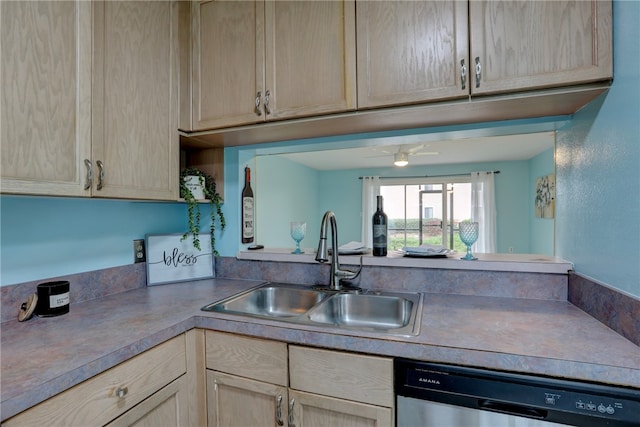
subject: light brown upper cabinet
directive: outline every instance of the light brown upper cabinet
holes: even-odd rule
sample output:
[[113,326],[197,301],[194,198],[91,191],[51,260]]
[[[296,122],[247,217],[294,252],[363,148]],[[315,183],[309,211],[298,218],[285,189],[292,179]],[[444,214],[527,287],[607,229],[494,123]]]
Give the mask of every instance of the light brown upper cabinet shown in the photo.
[[612,37],[612,2],[607,0],[577,1],[474,1],[469,2],[470,11],[471,45],[472,94],[483,94],[562,86],[605,80],[613,78]]
[[381,2],[358,1],[356,6],[357,20],[358,84],[358,108],[429,102],[473,95],[510,92],[564,86],[612,79],[612,14],[610,1],[475,1]]
[[416,103],[469,96],[468,84],[464,90],[461,86],[460,67],[468,65],[468,1],[357,1],[357,62],[358,108],[367,108],[391,105]]
[[95,162],[93,196],[164,200],[178,200],[179,136],[177,131],[179,114],[179,79],[178,32],[179,2],[159,1],[151,2],[107,1],[94,4],[94,54],[92,144],[92,158]]
[[282,119],[348,111],[356,109],[355,6],[353,1],[209,1],[193,3],[191,14],[192,78],[190,111],[182,115],[181,126],[183,130],[212,129]]
[[91,158],[91,2],[13,2],[1,1],[0,6],[0,99],[1,192],[6,193],[83,196],[88,192],[84,188],[86,173],[84,159]]
[[0,2],[2,56],[1,65],[2,193],[171,200],[178,198],[179,136],[177,131],[179,108],[178,83],[178,2],[153,2],[57,2]]

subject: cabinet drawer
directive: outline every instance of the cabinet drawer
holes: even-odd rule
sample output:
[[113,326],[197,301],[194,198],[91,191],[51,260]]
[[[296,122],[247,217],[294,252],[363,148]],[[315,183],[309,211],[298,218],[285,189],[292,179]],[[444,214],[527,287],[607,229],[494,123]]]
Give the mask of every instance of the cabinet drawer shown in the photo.
[[287,347],[285,343],[215,332],[206,331],[206,368],[270,383],[288,386]]
[[[3,427],[56,425],[63,426],[102,426],[125,412],[186,372],[185,340],[183,334],[141,354],[43,402],[3,423]],[[117,397],[117,389],[126,390],[124,397]]]
[[393,407],[393,363],[391,358],[385,358],[353,354],[294,346],[289,346],[290,380],[292,389],[388,407]]

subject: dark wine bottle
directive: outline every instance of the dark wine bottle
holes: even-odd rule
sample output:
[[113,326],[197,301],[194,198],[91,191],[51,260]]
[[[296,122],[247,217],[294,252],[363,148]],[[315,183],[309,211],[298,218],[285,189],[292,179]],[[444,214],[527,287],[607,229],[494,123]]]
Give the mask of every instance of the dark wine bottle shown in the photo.
[[373,256],[387,256],[387,234],[388,230],[387,223],[387,216],[383,210],[383,196],[377,196],[377,209],[373,216],[372,222],[373,224]]
[[251,186],[250,168],[247,166],[245,169],[245,184],[242,193],[242,243],[252,243],[254,240],[254,201],[253,192]]

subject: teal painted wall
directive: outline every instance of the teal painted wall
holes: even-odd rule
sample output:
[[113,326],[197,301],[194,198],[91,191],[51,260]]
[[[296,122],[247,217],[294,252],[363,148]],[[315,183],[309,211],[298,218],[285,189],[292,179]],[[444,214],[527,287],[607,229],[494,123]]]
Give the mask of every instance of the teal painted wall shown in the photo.
[[[24,196],[1,196],[0,201],[1,228],[0,233],[0,284],[6,285],[129,264],[133,263],[133,240],[143,238],[148,234],[178,233],[186,229],[186,205],[179,203],[118,201],[99,199],[34,197]],[[203,206],[202,214],[205,218],[209,207]]]
[[341,245],[353,241],[362,241],[361,234],[362,225],[361,221],[362,197],[362,182],[358,177],[364,175],[370,175],[369,170],[338,170],[334,171],[323,171],[320,173],[322,185],[321,190],[318,195],[320,202],[321,211],[333,210],[336,215],[338,230],[339,244]]
[[640,28],[640,1],[613,1],[614,40],[614,83],[607,94],[577,113],[571,122],[557,133],[556,144],[557,179],[556,248],[558,255],[574,262],[576,272],[640,297],[640,172]]
[[256,207],[257,227],[258,243],[269,242],[270,247],[295,248],[295,243],[290,235],[290,221],[303,221],[307,223],[307,230],[305,238],[301,243],[302,248],[316,248],[318,243],[319,230],[322,212],[318,205],[319,177],[318,172],[312,169],[278,156],[267,156],[256,161],[256,189],[255,193]]
[[529,187],[534,192],[529,200],[530,204],[529,209],[529,217],[530,231],[529,235],[530,247],[530,252],[539,254],[554,255],[554,239],[549,239],[548,236],[554,236],[555,218],[537,218],[535,215],[535,191],[536,179],[540,177],[546,176],[555,172],[554,161],[554,149],[550,149],[529,160]]

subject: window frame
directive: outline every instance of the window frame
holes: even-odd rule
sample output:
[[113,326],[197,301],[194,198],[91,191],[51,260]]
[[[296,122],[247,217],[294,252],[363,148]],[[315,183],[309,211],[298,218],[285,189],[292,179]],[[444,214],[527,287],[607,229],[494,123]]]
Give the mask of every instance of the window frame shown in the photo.
[[450,204],[448,199],[449,191],[449,184],[467,184],[471,185],[471,174],[458,174],[454,175],[442,175],[430,177],[429,176],[421,177],[381,177],[379,189],[381,194],[383,187],[390,186],[404,186],[404,217],[405,221],[404,238],[404,246],[406,246],[407,240],[406,219],[407,221],[407,186],[442,185],[442,238],[443,246],[448,247],[451,242],[448,238],[447,228],[450,222],[449,214]]

